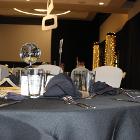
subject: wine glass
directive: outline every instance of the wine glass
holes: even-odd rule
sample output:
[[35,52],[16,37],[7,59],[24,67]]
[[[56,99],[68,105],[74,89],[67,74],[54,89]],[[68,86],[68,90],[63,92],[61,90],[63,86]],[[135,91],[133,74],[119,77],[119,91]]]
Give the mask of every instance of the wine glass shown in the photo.
[[33,64],[39,59],[41,55],[41,51],[37,46],[36,44],[32,43],[27,43],[23,45],[20,51],[20,58],[25,62],[30,65],[28,66],[31,67],[32,67],[32,63]]

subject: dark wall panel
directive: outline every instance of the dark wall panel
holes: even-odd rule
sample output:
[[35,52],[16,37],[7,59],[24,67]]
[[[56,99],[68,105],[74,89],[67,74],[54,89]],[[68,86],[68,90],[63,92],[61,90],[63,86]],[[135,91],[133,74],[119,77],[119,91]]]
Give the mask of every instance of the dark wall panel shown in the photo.
[[66,72],[67,71],[71,71],[76,65],[76,58],[78,57],[84,60],[85,62],[85,64],[88,69],[92,69],[92,50],[93,42],[98,41],[99,39],[99,28],[97,24],[94,24],[94,22],[86,21],[68,20],[59,20],[58,23],[58,28],[54,30],[53,29],[52,36],[52,55],[51,53],[52,58],[52,62],[56,61],[57,65],[59,61],[59,43],[60,39],[64,39],[62,58],[62,62],[64,63]]
[[140,34],[139,36],[140,32],[140,13],[133,18],[127,22],[123,28],[117,35],[117,45],[119,49],[119,67],[123,69],[126,73],[126,76],[123,82],[123,87],[127,88],[136,89],[140,89],[140,69]]

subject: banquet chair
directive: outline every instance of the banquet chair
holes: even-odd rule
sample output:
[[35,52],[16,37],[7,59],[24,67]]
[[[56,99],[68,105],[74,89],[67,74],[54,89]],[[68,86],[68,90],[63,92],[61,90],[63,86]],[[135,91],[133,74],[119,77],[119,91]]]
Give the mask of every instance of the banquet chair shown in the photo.
[[9,71],[7,66],[1,65],[0,66],[0,81],[4,78],[9,76]]
[[16,68],[12,68],[11,72],[12,74],[17,76],[21,74],[19,73],[25,68],[18,67],[14,67]]
[[123,77],[123,72],[120,68],[111,66],[103,66],[95,68],[95,82],[99,81],[104,82],[109,85],[115,88],[119,88],[121,84],[121,81]]
[[35,68],[43,69],[46,73],[49,73],[53,75],[56,75],[60,73],[63,73],[63,71],[61,67],[55,65],[47,64],[42,64],[44,65],[40,65]]
[[84,73],[88,74],[89,72],[89,71],[85,66],[85,64],[83,60],[79,60],[77,64],[77,67],[72,70],[71,73],[71,79],[74,80],[75,79],[75,75],[82,73]]

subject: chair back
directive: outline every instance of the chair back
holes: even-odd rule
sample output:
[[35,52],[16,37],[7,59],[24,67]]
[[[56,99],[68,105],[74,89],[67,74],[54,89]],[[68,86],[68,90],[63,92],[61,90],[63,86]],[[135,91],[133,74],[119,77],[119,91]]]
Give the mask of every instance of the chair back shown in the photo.
[[0,66],[0,81],[4,78],[9,76],[9,71],[7,66],[1,65]]
[[11,68],[11,73],[16,76],[20,76],[20,72],[26,68],[16,67],[15,68]]
[[74,68],[71,73],[71,79],[73,80],[74,79],[74,75],[77,73],[78,74],[79,73],[83,73],[84,72],[88,74],[89,70],[87,68],[83,67],[76,67],[78,68]]
[[119,88],[121,84],[121,81],[123,76],[123,72],[120,68],[111,66],[103,66],[95,68],[95,73],[96,71],[95,78],[95,82],[99,81],[104,82],[111,86],[115,88]]
[[61,67],[54,65],[48,64],[45,64],[37,66],[37,68],[42,69],[46,72],[48,72],[53,75],[56,75],[60,73],[63,73],[63,71]]

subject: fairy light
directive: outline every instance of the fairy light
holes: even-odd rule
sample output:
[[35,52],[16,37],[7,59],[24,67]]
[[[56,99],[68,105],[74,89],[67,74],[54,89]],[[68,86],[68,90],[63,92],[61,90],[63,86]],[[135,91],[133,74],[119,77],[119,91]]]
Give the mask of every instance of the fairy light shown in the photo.
[[111,66],[115,66],[116,56],[115,48],[116,46],[116,37],[115,33],[107,33],[106,37],[105,52],[105,65]]
[[94,68],[99,67],[99,43],[97,42],[95,42],[93,46],[93,66],[92,64],[93,68],[94,69],[96,69]]

